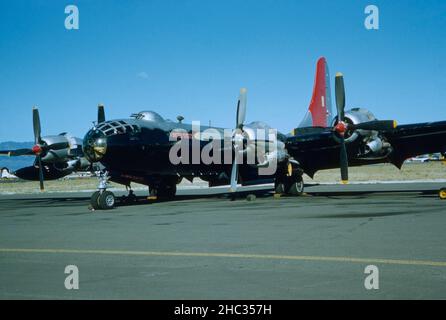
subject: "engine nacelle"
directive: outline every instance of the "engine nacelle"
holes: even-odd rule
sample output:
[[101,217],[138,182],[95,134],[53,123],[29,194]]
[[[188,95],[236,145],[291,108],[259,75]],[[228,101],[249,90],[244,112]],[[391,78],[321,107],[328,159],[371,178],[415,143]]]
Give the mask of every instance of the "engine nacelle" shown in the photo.
[[364,108],[353,108],[350,110],[346,111],[345,116],[346,119],[347,117],[348,122],[355,124],[377,120],[373,113],[368,110]]
[[288,159],[288,154],[283,150],[277,149],[277,150],[267,153],[263,156],[263,161],[257,164],[257,167],[263,168],[264,167],[269,167],[275,162],[276,164],[279,163],[283,162]]
[[[361,149],[360,156],[367,157],[383,157],[391,151],[391,145],[387,142],[380,136],[378,131],[358,129],[353,131],[347,131],[345,136],[346,140],[346,144],[352,142],[360,138],[363,144],[363,148]],[[345,112],[345,123],[358,125],[356,124],[378,120],[369,110],[362,108],[354,108]],[[333,119],[333,126],[337,125],[337,119]]]
[[263,122],[253,122],[243,127],[243,133],[248,142],[245,151],[248,158],[255,159],[257,167],[267,167],[274,162],[279,163],[288,159],[288,154],[285,148],[285,143],[279,140],[277,131],[273,131],[269,125]]
[[[377,120],[373,113],[368,110],[364,108],[354,108],[345,112],[345,122],[348,124],[358,124],[372,121]],[[375,131],[365,130],[360,129],[353,131],[347,131],[345,136],[347,144],[357,139],[359,136],[368,137],[367,140],[377,136],[377,132]],[[332,124],[334,127],[337,123],[337,118],[334,118]]]
[[[43,172],[44,180],[55,180],[71,174],[74,170],[66,169],[61,170],[50,164],[43,166]],[[30,167],[25,167],[18,170],[13,174],[22,179],[26,180],[35,181],[39,181],[39,171],[38,167],[32,166],[28,166]]]

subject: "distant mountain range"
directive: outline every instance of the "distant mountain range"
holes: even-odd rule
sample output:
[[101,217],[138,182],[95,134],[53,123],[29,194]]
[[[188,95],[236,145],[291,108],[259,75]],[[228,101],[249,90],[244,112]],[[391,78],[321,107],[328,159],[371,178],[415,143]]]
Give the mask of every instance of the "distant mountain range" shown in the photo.
[[[4,167],[9,168],[12,172],[23,167],[29,166],[33,164],[35,157],[31,156],[10,157],[8,156],[0,156],[0,169]],[[0,142],[0,150],[11,150],[25,148],[30,148],[35,144],[32,142],[20,142],[8,141],[6,142]]]

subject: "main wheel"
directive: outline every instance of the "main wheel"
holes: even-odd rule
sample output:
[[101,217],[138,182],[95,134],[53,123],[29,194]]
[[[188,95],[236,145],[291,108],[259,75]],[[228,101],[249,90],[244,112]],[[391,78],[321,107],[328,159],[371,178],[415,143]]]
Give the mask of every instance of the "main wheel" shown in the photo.
[[297,177],[292,177],[294,178],[292,182],[290,184],[288,188],[288,193],[291,195],[295,196],[299,196],[303,194],[304,190],[304,183],[301,175]]
[[101,192],[97,191],[93,193],[91,197],[90,202],[92,209],[96,210],[100,209],[100,207],[98,201],[100,194],[100,193]]
[[113,209],[115,204],[115,197],[113,193],[109,191],[105,191],[101,193],[98,199],[98,202],[100,209],[105,210]]
[[441,188],[439,191],[439,195],[440,199],[445,200],[446,200],[446,188]]
[[126,197],[125,195],[120,198],[120,201],[125,204],[132,204],[136,202],[137,202],[137,198],[135,194],[132,192],[130,192]]
[[286,189],[285,184],[282,182],[280,182],[276,181],[275,184],[275,193],[278,194],[284,194]]
[[162,198],[164,198],[171,199],[175,197],[176,193],[176,184],[168,184],[160,186],[159,187],[157,193],[158,196]]

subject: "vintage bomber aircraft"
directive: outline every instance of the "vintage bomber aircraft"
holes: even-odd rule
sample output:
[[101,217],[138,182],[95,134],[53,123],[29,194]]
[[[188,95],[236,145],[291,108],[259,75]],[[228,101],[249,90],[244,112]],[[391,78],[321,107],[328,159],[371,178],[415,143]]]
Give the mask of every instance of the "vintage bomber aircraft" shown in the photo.
[[13,150],[0,150],[0,155],[5,155],[13,157],[18,156],[35,156],[35,163],[31,166],[22,168],[12,173],[14,175],[24,180],[39,181],[41,190],[44,191],[44,180],[53,180],[58,179],[70,174],[75,171],[86,171],[90,170],[91,164],[83,155],[82,146],[82,139],[74,137],[66,133],[62,133],[58,135],[41,136],[41,126],[39,112],[37,108],[33,108],[33,128],[35,145],[31,148]]
[[[312,177],[316,171],[331,168],[340,168],[342,182],[348,182],[348,166],[356,166],[389,162],[400,168],[405,159],[422,154],[446,151],[446,121],[397,126],[394,120],[377,120],[372,113],[365,109],[354,108],[345,113],[345,96],[343,76],[339,72],[336,76],[335,89],[336,97],[337,117],[331,121],[328,68],[324,59],[319,60],[313,96],[308,115],[301,126],[293,130],[292,134],[286,135],[278,133],[276,137],[277,147],[273,150],[266,149],[262,157],[256,157],[256,164],[238,164],[236,154],[240,152],[244,155],[256,149],[251,147],[267,142],[256,137],[256,129],[269,128],[264,122],[255,122],[245,125],[246,103],[246,90],[242,89],[237,106],[236,130],[232,136],[232,164],[172,164],[169,160],[169,150],[178,142],[169,140],[169,135],[175,130],[181,129],[187,131],[189,140],[195,138],[191,125],[182,123],[182,117],[178,118],[178,123],[163,119],[159,114],[149,111],[134,114],[131,119],[122,119],[106,121],[103,109],[99,109],[98,122],[85,136],[83,148],[85,156],[93,163],[99,162],[106,168],[99,173],[100,179],[99,190],[92,195],[91,204],[94,209],[111,209],[115,204],[115,198],[112,192],[106,190],[108,180],[130,187],[131,181],[148,185],[151,197],[173,197],[176,192],[176,185],[184,178],[192,180],[195,176],[209,182],[210,186],[230,184],[231,190],[235,192],[238,181],[243,185],[275,181],[275,193],[297,195],[302,194],[304,186],[302,176],[303,172]],[[278,168],[274,174],[267,176],[259,176],[257,168],[276,160]],[[199,140],[200,151],[209,143]],[[242,141],[242,150],[238,149],[236,141]],[[442,189],[439,194],[444,197],[446,189]],[[134,197],[130,189],[129,200]],[[209,127],[200,127],[203,131]],[[226,150],[222,144],[221,151]]]
[[[99,190],[92,195],[91,204],[94,209],[110,209],[115,205],[115,198],[112,192],[107,191],[107,181],[111,181],[125,185],[130,188],[131,181],[149,186],[151,198],[163,197],[172,198],[176,192],[176,185],[184,178],[192,181],[195,176],[209,182],[210,186],[224,185],[231,184],[231,189],[235,191],[239,180],[244,184],[254,184],[264,182],[273,182],[274,176],[259,176],[256,169],[261,166],[267,166],[269,161],[277,160],[281,161],[286,156],[283,141],[276,141],[277,146],[274,150],[266,148],[262,157],[256,157],[256,163],[249,165],[238,164],[236,154],[240,154],[242,159],[247,157],[247,152],[255,152],[251,145],[266,144],[268,140],[256,140],[254,136],[255,129],[270,129],[264,122],[253,122],[248,125],[244,125],[246,110],[246,90],[242,88],[237,106],[236,129],[230,133],[228,146],[223,128],[213,128],[206,126],[200,126],[198,133],[192,125],[182,123],[183,118],[178,116],[178,122],[163,119],[160,115],[152,111],[145,111],[133,114],[131,118],[105,121],[104,110],[99,108],[97,124],[88,132],[84,138],[83,150],[86,157],[93,163],[99,162],[106,168],[101,172],[97,172],[100,179]],[[217,146],[211,153],[220,152],[222,161],[229,152],[231,160],[218,163],[204,163],[202,157],[196,162],[190,160],[185,163],[173,164],[169,157],[172,147],[188,140],[192,142],[187,145],[189,156],[194,153],[193,147],[196,142],[200,154],[211,141],[218,140]],[[203,137],[204,131],[212,129],[219,133],[219,138],[214,137],[210,140]],[[135,199],[131,190],[126,200]],[[178,137],[179,141],[173,138]]]

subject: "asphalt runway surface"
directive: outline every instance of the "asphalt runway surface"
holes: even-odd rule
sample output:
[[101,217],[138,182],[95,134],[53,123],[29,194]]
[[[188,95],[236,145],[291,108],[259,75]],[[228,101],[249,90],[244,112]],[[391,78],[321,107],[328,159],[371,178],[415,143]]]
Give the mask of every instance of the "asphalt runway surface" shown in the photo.
[[[0,299],[328,299],[446,299],[446,202],[439,199],[436,191],[446,183],[403,183],[405,184],[341,185],[308,186],[306,190],[308,194],[301,197],[274,197],[270,191],[244,187],[235,200],[223,190],[191,189],[181,190],[176,201],[147,202],[142,193],[138,205],[118,206],[114,211],[88,211],[89,193],[64,193],[0,196]],[[75,265],[79,271],[79,290],[67,290],[64,285],[66,265]],[[375,265],[379,271],[379,289],[367,290],[364,285],[367,276],[364,272],[367,265]],[[246,194],[256,194],[256,200],[246,201]]]

